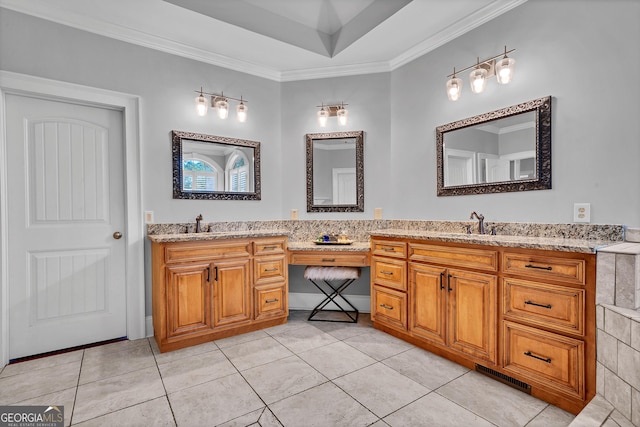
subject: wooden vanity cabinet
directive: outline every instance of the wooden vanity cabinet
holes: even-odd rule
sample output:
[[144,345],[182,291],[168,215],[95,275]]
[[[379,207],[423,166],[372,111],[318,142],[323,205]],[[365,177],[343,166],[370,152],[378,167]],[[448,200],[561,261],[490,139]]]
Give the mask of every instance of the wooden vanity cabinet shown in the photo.
[[497,360],[497,312],[495,308],[497,295],[497,278],[492,275],[455,269],[437,267],[411,262],[409,266],[409,299],[410,303],[409,314],[409,330],[413,335],[487,361],[495,364]]
[[372,316],[375,327],[470,368],[478,370],[504,382],[525,384],[524,391],[573,413],[577,414],[595,394],[595,255],[591,254],[428,241],[374,237],[371,243],[373,257],[371,278]]
[[[437,344],[493,364],[497,363],[497,278],[495,274],[497,270],[497,252],[492,250],[461,248],[409,242],[409,330],[412,335],[432,341]],[[468,270],[461,267],[474,268]]]
[[286,238],[237,239],[202,241],[168,242],[164,243],[152,242],[152,291],[154,335],[161,352],[173,350],[270,326],[285,323],[288,313],[287,305]]

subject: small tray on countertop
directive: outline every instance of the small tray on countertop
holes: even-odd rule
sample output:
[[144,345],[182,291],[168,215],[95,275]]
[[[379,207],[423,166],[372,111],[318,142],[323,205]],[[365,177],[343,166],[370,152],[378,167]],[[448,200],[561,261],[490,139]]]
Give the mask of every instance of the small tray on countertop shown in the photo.
[[349,245],[353,243],[355,241],[351,240],[343,241],[344,242],[336,241],[324,241],[314,240],[313,242],[318,245]]

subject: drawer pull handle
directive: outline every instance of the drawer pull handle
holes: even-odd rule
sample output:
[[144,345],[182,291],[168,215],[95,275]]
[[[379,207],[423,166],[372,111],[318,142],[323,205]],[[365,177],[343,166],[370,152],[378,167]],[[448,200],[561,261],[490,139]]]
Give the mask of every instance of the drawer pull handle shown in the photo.
[[391,247],[383,247],[382,250],[384,251],[391,252],[395,252],[395,248]]
[[269,272],[278,271],[278,268],[276,267],[268,269],[264,269],[264,272]]
[[271,303],[280,301],[277,299],[279,298],[272,298],[274,299],[269,299],[265,300],[265,303]]
[[380,304],[380,307],[390,310],[393,310],[393,307],[385,304]]
[[532,264],[528,264],[524,266],[526,267],[524,268],[538,269],[550,271],[552,271],[552,267],[550,266],[545,267],[533,265]]
[[381,271],[380,273],[384,275],[393,275],[393,272],[387,271]]
[[550,364],[551,362],[551,358],[547,358],[538,356],[534,354],[529,351],[528,351],[524,353],[524,355],[543,361]]
[[552,307],[552,305],[550,304],[545,304],[547,305],[541,304],[539,304],[528,300],[524,302],[524,304],[536,306],[544,308],[551,309]]
[[323,257],[322,262],[335,262],[335,258],[330,259],[328,258],[324,258]]
[[277,248],[277,246],[276,245],[273,245],[269,246],[265,246],[264,245],[263,250],[272,250]]

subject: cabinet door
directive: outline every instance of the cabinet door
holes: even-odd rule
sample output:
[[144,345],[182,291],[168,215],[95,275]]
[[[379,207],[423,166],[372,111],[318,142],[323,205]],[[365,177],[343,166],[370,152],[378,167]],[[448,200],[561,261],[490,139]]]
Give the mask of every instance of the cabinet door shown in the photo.
[[446,269],[410,263],[409,268],[409,290],[410,294],[409,325],[410,331],[414,334],[426,339],[442,344],[446,344],[446,306],[447,282]]
[[221,261],[214,264],[212,273],[214,286],[213,306],[213,312],[214,326],[216,327],[239,322],[247,321],[251,319],[250,302],[250,259],[241,259],[237,260]]
[[210,305],[209,264],[198,263],[172,266],[167,266],[166,272],[167,300],[167,333],[169,337],[189,334],[211,329]]
[[449,294],[449,337],[450,347],[460,351],[496,363],[497,302],[496,298],[497,286],[497,278],[491,275],[454,270],[449,270],[449,283],[451,290]]

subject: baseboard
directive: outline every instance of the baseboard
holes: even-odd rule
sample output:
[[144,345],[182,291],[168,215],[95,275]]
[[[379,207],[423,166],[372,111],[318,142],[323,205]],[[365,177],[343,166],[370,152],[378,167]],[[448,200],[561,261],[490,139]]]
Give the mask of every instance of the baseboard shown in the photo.
[[154,335],[153,321],[152,316],[146,316],[145,319],[145,327],[146,337],[150,337]]
[[[322,301],[326,297],[322,294],[312,293],[288,293],[288,305],[290,310],[311,310]],[[370,313],[370,295],[345,295],[345,298],[359,311],[365,313]],[[330,310],[334,309],[338,309],[335,304],[329,303],[325,308]],[[339,296],[336,300],[346,309],[348,305],[342,301],[341,302]]]

